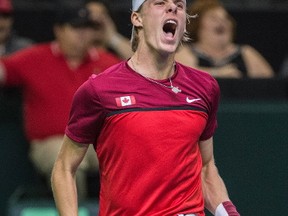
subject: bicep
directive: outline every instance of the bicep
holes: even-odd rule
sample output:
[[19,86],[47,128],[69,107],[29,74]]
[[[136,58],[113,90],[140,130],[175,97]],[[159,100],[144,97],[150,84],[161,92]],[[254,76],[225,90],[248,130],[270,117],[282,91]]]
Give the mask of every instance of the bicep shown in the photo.
[[230,200],[229,199],[228,194],[224,183],[218,172],[218,170],[215,164],[213,153],[213,138],[210,138],[210,139],[203,141],[200,142],[200,149],[202,157],[203,162],[202,173],[202,186],[205,204],[205,206],[210,212],[214,213],[218,205],[224,201]]
[[72,172],[75,172],[77,168],[83,159],[86,153],[89,146],[88,144],[82,144],[74,141],[67,136],[65,134],[61,148],[58,155],[57,160],[56,162],[60,162],[65,169],[66,170],[68,170]]
[[204,166],[214,161],[213,150],[213,137],[209,138],[208,140],[200,141],[199,145],[202,158],[202,162],[203,166]]

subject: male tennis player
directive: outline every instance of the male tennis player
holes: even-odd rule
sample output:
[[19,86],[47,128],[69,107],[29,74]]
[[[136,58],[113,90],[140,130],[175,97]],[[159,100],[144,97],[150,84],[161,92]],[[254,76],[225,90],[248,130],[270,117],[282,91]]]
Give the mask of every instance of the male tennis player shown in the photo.
[[219,175],[214,161],[213,150],[213,135],[217,124],[216,119],[216,114],[219,98],[219,88],[216,81],[208,74],[182,65],[174,61],[175,53],[181,40],[185,39],[186,11],[186,0],[133,0],[133,11],[131,15],[131,20],[133,25],[132,44],[135,53],[129,60],[113,66],[99,75],[92,76],[86,83],[82,85],[75,95],[70,117],[61,151],[55,164],[52,177],[55,200],[61,216],[77,216],[77,199],[75,179],[75,173],[88,148],[89,144],[93,144],[99,160],[101,184],[99,212],[99,216],[205,216],[204,207],[217,216],[239,216],[236,208],[230,200],[224,183]]

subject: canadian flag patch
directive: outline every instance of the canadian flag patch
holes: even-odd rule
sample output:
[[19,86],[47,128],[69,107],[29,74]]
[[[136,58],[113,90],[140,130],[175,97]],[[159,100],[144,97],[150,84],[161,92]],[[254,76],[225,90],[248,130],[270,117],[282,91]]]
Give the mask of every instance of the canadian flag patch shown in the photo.
[[136,102],[136,101],[134,96],[123,96],[115,99],[116,101],[117,106],[120,107],[129,106],[137,103]]

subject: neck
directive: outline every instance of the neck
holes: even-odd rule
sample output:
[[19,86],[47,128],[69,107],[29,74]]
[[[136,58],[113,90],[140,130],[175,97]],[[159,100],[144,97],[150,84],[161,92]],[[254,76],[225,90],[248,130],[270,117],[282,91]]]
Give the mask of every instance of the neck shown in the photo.
[[[129,62],[129,63],[131,67],[132,68],[144,78],[149,81],[160,86],[171,89],[171,91],[175,93],[176,94],[177,94],[182,91],[181,90],[178,86],[174,86],[172,80],[170,76],[164,78],[168,78],[170,83],[170,85],[165,84],[157,81],[156,79],[163,79],[163,77],[159,78],[159,76],[155,77],[151,76],[150,77],[146,75],[145,75],[139,71],[139,70],[135,65],[133,58],[131,58]],[[175,68],[175,66],[174,68],[175,63],[173,63],[171,69],[170,67],[170,72],[171,70],[173,75]]]
[[145,77],[151,78],[157,80],[161,80],[166,79],[170,77],[174,74],[175,67],[173,66],[175,65],[174,58],[159,56],[159,55],[156,57],[151,54],[149,55],[141,55],[141,56],[136,52],[131,58],[128,63],[136,72]]

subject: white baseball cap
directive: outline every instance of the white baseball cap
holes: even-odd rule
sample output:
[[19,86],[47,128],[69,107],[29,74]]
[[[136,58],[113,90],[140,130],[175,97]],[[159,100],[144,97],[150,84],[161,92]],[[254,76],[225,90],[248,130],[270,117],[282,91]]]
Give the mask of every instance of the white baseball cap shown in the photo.
[[132,11],[138,11],[141,6],[146,0],[132,0]]
[[146,0],[132,0],[132,11],[136,11],[139,10],[139,9],[141,6]]

